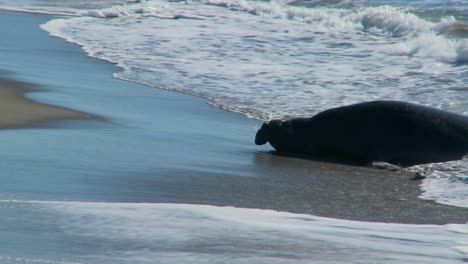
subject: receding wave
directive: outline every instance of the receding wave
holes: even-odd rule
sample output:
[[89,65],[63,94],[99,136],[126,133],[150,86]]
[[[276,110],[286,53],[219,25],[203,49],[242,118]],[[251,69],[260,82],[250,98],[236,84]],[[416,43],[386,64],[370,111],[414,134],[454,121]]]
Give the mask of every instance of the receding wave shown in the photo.
[[468,186],[468,158],[463,160],[455,161],[443,163],[439,163],[420,165],[409,168],[410,171],[418,172],[427,177],[421,184],[422,191],[421,198],[435,201],[442,204],[453,205],[468,208],[468,194],[466,190]]
[[[3,200],[0,207],[23,212],[19,215],[34,214],[34,223],[39,231],[46,230],[49,237],[59,237],[59,234],[51,233],[57,228],[66,234],[69,241],[86,241],[88,248],[82,254],[88,255],[87,263],[94,263],[93,257],[99,260],[105,253],[106,260],[113,263],[170,263],[342,263],[368,263],[378,259],[386,263],[462,263],[468,252],[468,225],[457,224],[445,225],[412,225],[375,223],[341,220],[267,210],[182,204],[65,202],[43,201],[15,201]],[[53,229],[50,225],[50,219],[54,219]],[[105,252],[100,250],[105,244]],[[20,219],[23,223],[29,219]]]

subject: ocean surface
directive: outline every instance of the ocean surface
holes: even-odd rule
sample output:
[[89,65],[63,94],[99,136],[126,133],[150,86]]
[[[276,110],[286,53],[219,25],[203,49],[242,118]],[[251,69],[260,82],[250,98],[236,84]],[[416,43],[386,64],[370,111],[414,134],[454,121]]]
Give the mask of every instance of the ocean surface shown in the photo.
[[[205,98],[214,106],[260,120],[312,115],[328,108],[375,99],[394,99],[418,103],[468,115],[468,1],[416,1],[320,1],[247,1],[225,0],[190,1],[94,1],[0,0],[1,9],[51,15],[38,18],[25,18],[24,23],[40,27],[51,35],[79,45],[89,56],[115,63],[118,67],[104,65],[89,67],[89,79],[94,81],[103,70],[118,79]],[[3,132],[3,148],[10,154],[3,157],[4,184],[0,189],[1,226],[0,231],[0,263],[371,263],[377,259],[379,263],[465,263],[468,258],[468,225],[429,226],[355,222],[264,210],[164,203],[132,203],[132,196],[122,191],[117,198],[105,193],[107,186],[98,180],[100,175],[114,173],[106,184],[122,186],[124,175],[157,162],[158,157],[141,150],[148,146],[128,136],[151,137],[151,129],[160,129],[156,123],[147,124],[152,103],[144,87],[103,80],[102,90],[92,90],[93,84],[80,81],[81,90],[75,90],[67,83],[75,81],[73,73],[65,69],[64,58],[70,58],[69,64],[86,65],[78,49],[69,48],[56,62],[53,52],[47,65],[40,62],[50,53],[46,44],[40,47],[41,57],[35,53],[28,54],[28,61],[21,62],[11,54],[2,54],[0,69],[26,73],[22,80],[48,84],[40,74],[51,70],[63,71],[52,83],[60,93],[31,93],[34,99],[99,113],[129,128],[117,129],[112,125],[95,124],[105,135],[70,124],[73,129],[37,129],[33,133],[29,130]],[[421,198],[468,208],[468,160],[410,168],[429,175],[420,186],[424,192]],[[32,30],[15,40],[34,46],[41,32]],[[96,160],[112,151],[109,167],[104,170]],[[125,104],[125,97],[138,98],[142,108],[133,109]],[[168,106],[173,111],[188,110],[193,102],[187,98],[187,105]],[[16,26],[2,24],[2,31],[15,35]],[[104,152],[89,146],[101,143],[111,146]],[[24,189],[24,182],[31,181],[39,193]],[[214,162],[206,160],[206,164],[183,164],[195,169]],[[114,98],[105,96],[112,89],[120,94]],[[101,101],[92,98],[90,94],[102,93]],[[215,131],[218,123],[206,121]],[[171,104],[171,94],[166,93],[166,103]],[[67,165],[70,159],[77,160],[72,168]],[[158,166],[178,166],[176,161]],[[52,171],[45,163],[56,163]],[[25,50],[18,46],[16,51],[19,55]],[[249,164],[240,157],[238,163]],[[37,157],[37,153],[45,153],[43,158]]]

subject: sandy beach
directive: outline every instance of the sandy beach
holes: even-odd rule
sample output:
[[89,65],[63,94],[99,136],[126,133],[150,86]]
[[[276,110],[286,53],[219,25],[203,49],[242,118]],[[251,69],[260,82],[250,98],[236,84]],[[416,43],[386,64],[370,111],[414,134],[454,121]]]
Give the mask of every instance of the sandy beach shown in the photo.
[[[40,168],[48,178],[64,182],[71,191],[58,190],[47,184],[32,188],[33,192],[27,196],[41,200],[50,197],[61,200],[76,200],[119,202],[165,202],[259,208],[337,218],[364,221],[429,224],[464,223],[468,221],[468,209],[442,205],[417,198],[420,194],[419,181],[413,181],[411,173],[386,171],[277,156],[271,152],[271,147],[256,147],[253,142],[255,132],[262,122],[214,108],[202,99],[112,79],[111,74],[118,69],[107,63],[86,57],[79,48],[60,40],[51,38],[37,29],[25,29],[41,36],[35,46],[28,46],[33,53],[43,45],[52,47],[57,59],[50,59],[49,63],[56,76],[67,76],[70,88],[65,93],[81,93],[76,97],[83,111],[102,116],[106,120],[66,122],[61,126],[68,129],[61,132],[45,129],[32,129],[31,133],[40,134],[45,133],[43,141],[50,134],[62,139],[66,151],[61,157],[54,145],[41,148],[41,153],[56,165]],[[22,78],[18,81],[4,80],[0,82],[1,104],[2,113],[14,113],[0,117],[0,128],[28,127],[50,121],[91,118],[89,114],[37,102],[23,97],[28,90],[23,82],[29,78]],[[30,26],[30,19],[44,21],[47,17],[24,15],[10,16],[19,25]],[[48,80],[43,83],[52,87],[63,84],[62,77],[54,78],[45,73],[38,79]],[[13,189],[19,193],[32,187],[22,185],[14,180]],[[73,63],[65,63],[59,54],[74,54]],[[47,102],[55,97],[45,94],[36,98]],[[87,175],[84,179],[82,169],[76,170],[85,160]],[[124,97],[125,101],[115,103],[111,100]],[[63,104],[68,107],[67,101],[51,100]],[[26,141],[28,129],[21,129],[25,134]],[[40,140],[30,144],[41,144]],[[26,70],[22,76],[29,74]]]
[[65,119],[69,120],[80,119],[89,119],[94,117],[92,115],[68,109],[62,107],[54,106],[36,102],[25,97],[25,93],[31,90],[32,86],[25,83],[5,79],[0,81],[0,112],[3,113],[0,119],[0,129],[25,127],[43,124],[49,122],[61,120]]

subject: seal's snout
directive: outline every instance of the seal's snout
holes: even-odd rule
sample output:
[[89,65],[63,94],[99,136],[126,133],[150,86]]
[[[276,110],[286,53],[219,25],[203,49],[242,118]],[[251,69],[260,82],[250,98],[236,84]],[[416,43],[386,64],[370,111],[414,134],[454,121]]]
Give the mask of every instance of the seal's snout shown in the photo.
[[282,124],[282,120],[273,120],[268,123],[264,123],[260,129],[257,132],[255,140],[255,144],[260,145],[266,144],[271,139],[272,135],[273,134],[280,128]]
[[268,128],[268,124],[266,123],[264,123],[261,128],[257,131],[255,139],[255,144],[258,145],[262,145],[267,143],[268,141],[268,134],[267,132]]

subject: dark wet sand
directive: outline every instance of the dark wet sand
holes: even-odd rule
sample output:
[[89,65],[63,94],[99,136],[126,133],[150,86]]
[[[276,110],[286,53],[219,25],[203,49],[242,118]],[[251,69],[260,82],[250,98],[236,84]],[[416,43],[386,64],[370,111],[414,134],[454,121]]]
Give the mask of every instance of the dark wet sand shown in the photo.
[[[214,173],[210,175],[208,171],[193,171],[180,170],[176,168],[158,172],[154,180],[134,181],[130,187],[145,192],[157,192],[165,195],[158,202],[192,203],[253,208],[260,208],[297,213],[305,213],[325,217],[365,221],[425,224],[468,223],[468,209],[443,205],[418,198],[421,192],[419,187],[420,181],[411,180],[413,174],[405,172],[396,172],[313,161],[279,156],[266,152],[254,153],[257,176],[244,175],[241,168],[226,168],[226,174]],[[165,181],[157,181],[163,173]]]

